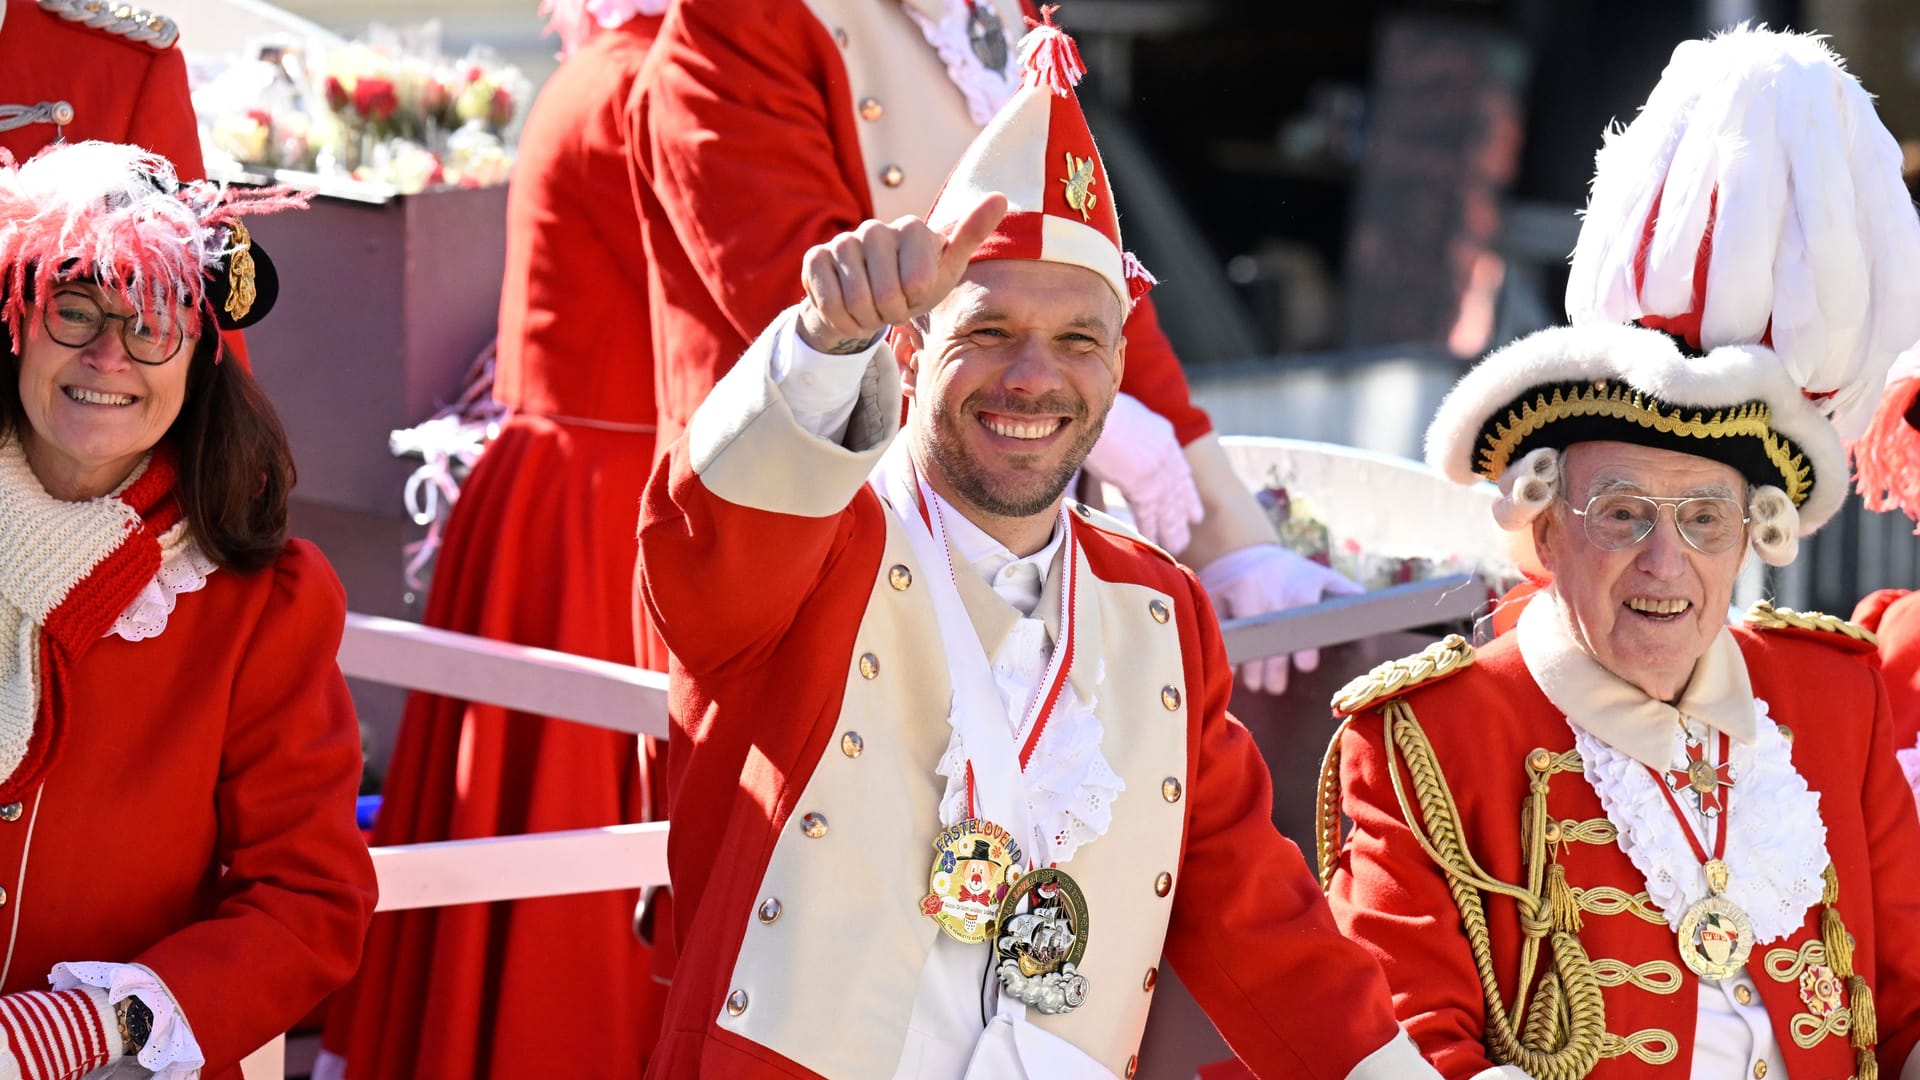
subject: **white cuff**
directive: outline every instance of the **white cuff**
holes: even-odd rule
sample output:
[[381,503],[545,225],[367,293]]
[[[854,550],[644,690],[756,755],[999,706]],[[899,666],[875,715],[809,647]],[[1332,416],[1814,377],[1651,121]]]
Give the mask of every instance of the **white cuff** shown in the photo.
[[144,965],[95,962],[56,963],[49,976],[52,990],[59,991],[85,986],[106,990],[110,1006],[130,996],[138,996],[153,1014],[150,1037],[136,1058],[141,1066],[153,1072],[157,1080],[190,1080],[206,1061],[179,1006],[158,976]]
[[1920,1080],[1920,1046],[1916,1046],[1910,1053],[1901,1070],[1899,1080]]
[[865,374],[874,359],[875,350],[886,345],[885,334],[875,340],[868,348],[853,354],[825,354],[808,345],[799,333],[798,307],[782,316],[772,343],[769,374],[789,406],[797,423],[810,433],[836,443],[844,438]]
[[1424,1059],[1403,1028],[1395,1038],[1366,1057],[1348,1075],[1346,1080],[1423,1080],[1428,1077],[1437,1080],[1441,1075]]

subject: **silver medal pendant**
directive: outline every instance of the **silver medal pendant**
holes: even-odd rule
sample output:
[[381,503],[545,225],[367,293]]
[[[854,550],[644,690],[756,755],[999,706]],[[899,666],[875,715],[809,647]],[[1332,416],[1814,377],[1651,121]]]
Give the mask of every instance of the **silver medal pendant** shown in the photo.
[[1009,49],[1003,23],[992,5],[993,0],[973,0],[970,4],[969,35],[970,43],[976,56],[987,69],[996,72],[1004,72],[1008,64]]
[[[1002,902],[998,913],[996,949],[998,979],[1007,993],[1043,1014],[1067,1013],[1085,1003],[1088,991],[1087,979],[1077,971],[1086,949],[1089,923],[1086,897],[1070,876],[1055,868],[1040,868],[1021,877]],[[1033,899],[1029,911],[1015,915],[1019,902],[1031,893]]]

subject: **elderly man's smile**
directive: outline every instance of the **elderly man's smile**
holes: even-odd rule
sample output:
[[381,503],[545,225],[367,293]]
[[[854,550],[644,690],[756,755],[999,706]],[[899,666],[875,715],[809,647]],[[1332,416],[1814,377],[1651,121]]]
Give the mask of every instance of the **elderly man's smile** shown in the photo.
[[1672,622],[1692,608],[1692,602],[1682,598],[1633,597],[1627,600],[1624,606],[1635,614],[1656,622]]

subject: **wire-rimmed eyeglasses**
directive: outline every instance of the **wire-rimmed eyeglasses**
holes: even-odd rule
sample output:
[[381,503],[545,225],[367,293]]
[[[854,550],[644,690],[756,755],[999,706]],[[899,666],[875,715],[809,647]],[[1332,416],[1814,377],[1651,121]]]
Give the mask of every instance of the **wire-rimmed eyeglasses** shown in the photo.
[[178,353],[185,339],[179,320],[161,316],[146,318],[136,315],[108,314],[92,296],[74,289],[63,289],[55,292],[43,309],[42,319],[45,329],[55,342],[69,348],[83,348],[97,339],[111,322],[119,322],[121,340],[130,358],[141,364],[155,366],[167,363]]
[[1703,554],[1721,554],[1739,545],[1749,518],[1738,501],[1723,497],[1664,498],[1609,492],[1592,497],[1583,510],[1569,505],[1569,511],[1582,519],[1588,540],[1600,550],[1615,551],[1633,547],[1651,534],[1658,523],[1661,507],[1673,507],[1676,530],[1687,544]]

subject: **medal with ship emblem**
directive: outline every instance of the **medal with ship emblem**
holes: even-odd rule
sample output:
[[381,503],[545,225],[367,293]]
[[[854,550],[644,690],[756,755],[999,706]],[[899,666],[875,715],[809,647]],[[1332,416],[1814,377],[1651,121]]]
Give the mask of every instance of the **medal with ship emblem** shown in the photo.
[[[1703,979],[1724,980],[1745,966],[1756,940],[1749,916],[1725,894],[1731,871],[1724,858],[1731,822],[1726,813],[1734,781],[1730,761],[1731,742],[1724,732],[1719,737],[1718,766],[1707,760],[1705,741],[1686,735],[1686,763],[1669,770],[1665,778],[1654,772],[1656,782],[1673,811],[1692,850],[1701,863],[1709,894],[1688,907],[1676,929],[1678,952],[1687,968]],[[1675,796],[1683,790],[1694,794],[1701,818],[1719,823],[1710,857]]]
[[[1088,991],[1087,979],[1077,971],[1087,945],[1089,923],[1087,902],[1077,882],[1058,868],[1038,868],[1020,878],[1000,905],[998,916],[999,929],[996,945],[998,979],[1007,993],[1043,1014],[1067,1013],[1085,1003]],[[1018,903],[1027,895],[1033,898],[1028,911],[1016,914]]]
[[993,0],[969,0],[969,15],[968,35],[973,51],[984,67],[993,72],[1005,72],[1009,59],[1009,47],[1003,23],[993,7]]
[[1018,843],[1006,829],[982,818],[967,818],[941,831],[932,843],[937,853],[929,878],[930,892],[921,900],[921,912],[934,920],[949,937],[966,944],[980,944],[990,940],[996,929],[996,916],[1011,887],[1020,880],[1025,861]]

